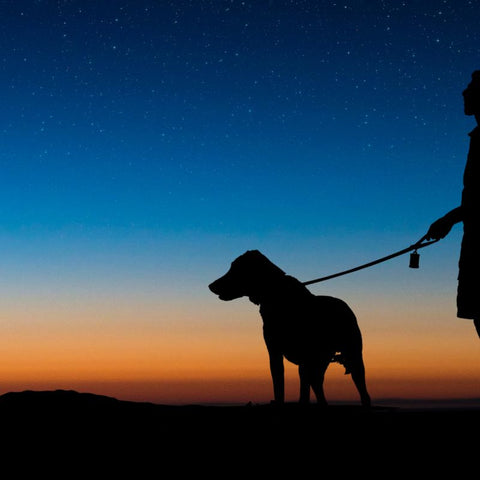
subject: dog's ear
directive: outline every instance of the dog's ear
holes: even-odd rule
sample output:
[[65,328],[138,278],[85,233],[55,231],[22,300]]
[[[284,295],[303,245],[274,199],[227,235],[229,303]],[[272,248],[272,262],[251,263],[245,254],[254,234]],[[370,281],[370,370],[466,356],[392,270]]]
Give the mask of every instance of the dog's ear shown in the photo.
[[249,250],[244,254],[252,261],[256,264],[261,266],[263,271],[268,273],[270,275],[285,275],[285,272],[282,270],[272,262],[264,255],[258,250]]
[[287,274],[281,269],[265,257],[266,263],[267,261],[268,268],[272,275],[276,276],[280,275],[283,276]]

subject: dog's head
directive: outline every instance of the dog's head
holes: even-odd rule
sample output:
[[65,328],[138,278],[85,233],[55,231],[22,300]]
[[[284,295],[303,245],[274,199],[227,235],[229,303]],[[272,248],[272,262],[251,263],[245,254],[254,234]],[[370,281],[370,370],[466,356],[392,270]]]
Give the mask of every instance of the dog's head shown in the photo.
[[254,303],[258,303],[257,298],[262,295],[262,292],[269,287],[269,283],[273,281],[280,276],[285,276],[284,272],[270,261],[270,260],[257,250],[250,250],[245,253],[233,261],[230,268],[225,275],[221,277],[209,285],[210,290],[222,300],[227,301],[239,298],[247,295]]

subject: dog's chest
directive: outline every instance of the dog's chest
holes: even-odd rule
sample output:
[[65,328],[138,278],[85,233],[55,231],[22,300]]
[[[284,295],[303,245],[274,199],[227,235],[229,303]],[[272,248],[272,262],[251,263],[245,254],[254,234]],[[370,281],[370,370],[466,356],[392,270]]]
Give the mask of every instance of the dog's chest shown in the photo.
[[263,331],[265,341],[269,350],[275,350],[282,353],[286,358],[294,363],[298,363],[306,352],[310,350],[312,340],[314,337],[311,324],[313,320],[308,313],[297,307],[281,302],[274,305],[262,305],[260,311],[263,321]]

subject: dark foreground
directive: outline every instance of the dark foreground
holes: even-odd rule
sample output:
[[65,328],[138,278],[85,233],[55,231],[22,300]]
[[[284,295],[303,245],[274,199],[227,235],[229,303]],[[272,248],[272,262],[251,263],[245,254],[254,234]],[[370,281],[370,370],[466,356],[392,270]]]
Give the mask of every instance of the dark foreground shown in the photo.
[[63,471],[65,479],[88,473],[88,478],[111,478],[120,472],[131,478],[163,478],[210,475],[216,477],[274,476],[283,477],[307,473],[317,476],[334,475],[341,478],[356,473],[399,478],[407,475],[415,478],[421,474],[462,475],[475,473],[480,455],[480,408],[428,409],[419,410],[383,407],[373,407],[370,411],[356,406],[332,406],[324,409],[316,407],[253,405],[236,407],[174,406],[119,401],[113,398],[70,391],[36,392],[7,393],[0,397],[0,426],[3,458],[7,463],[17,456],[23,459],[15,464],[21,469],[34,466],[38,473],[44,469],[52,473],[65,464],[72,476]]

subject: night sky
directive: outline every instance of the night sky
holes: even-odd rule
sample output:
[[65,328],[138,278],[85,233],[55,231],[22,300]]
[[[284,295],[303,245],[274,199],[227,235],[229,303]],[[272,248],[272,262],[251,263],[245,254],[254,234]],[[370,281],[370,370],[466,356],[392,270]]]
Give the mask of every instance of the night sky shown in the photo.
[[[110,382],[169,381],[197,378],[238,378],[240,370],[269,380],[259,318],[254,307],[246,301],[224,304],[208,292],[207,285],[226,270],[232,260],[248,249],[259,249],[292,276],[307,280],[361,264],[410,245],[424,235],[431,222],[460,203],[463,169],[474,119],[464,116],[461,94],[474,70],[480,68],[478,5],[477,1],[292,1],[14,0],[1,2],[0,247],[0,355],[4,390],[34,386],[96,386],[96,392],[135,397],[135,387],[104,387]],[[480,360],[472,324],[455,318],[456,273],[462,226],[457,226],[447,239],[422,252],[420,271],[409,270],[405,258],[311,289],[345,298],[358,313],[371,366],[379,395],[404,394],[389,389],[385,353],[388,349],[398,371],[412,355],[421,358],[429,331],[428,358],[443,354],[445,345],[454,343],[448,365],[453,369],[438,396],[472,395],[478,387]],[[171,384],[169,401],[205,398],[198,391],[176,394]],[[146,390],[142,399],[166,399],[164,390]],[[429,359],[423,370],[414,374],[419,384],[432,373]],[[462,370],[461,389],[451,383]],[[246,352],[259,351],[249,365]],[[223,361],[223,371],[211,367]],[[175,346],[182,352],[180,365]]]

